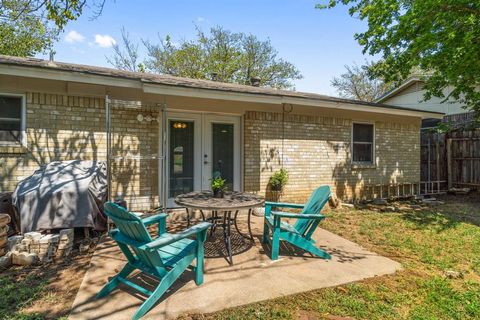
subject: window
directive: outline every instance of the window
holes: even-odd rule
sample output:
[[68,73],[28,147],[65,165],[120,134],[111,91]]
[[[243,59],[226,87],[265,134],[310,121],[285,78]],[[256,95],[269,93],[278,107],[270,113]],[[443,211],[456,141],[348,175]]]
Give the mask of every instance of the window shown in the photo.
[[352,154],[354,163],[364,163],[373,164],[373,160],[374,156],[373,152],[374,150],[374,124],[354,123],[352,130]]
[[15,95],[0,95],[0,145],[23,145],[24,143],[25,130],[24,103],[23,96]]

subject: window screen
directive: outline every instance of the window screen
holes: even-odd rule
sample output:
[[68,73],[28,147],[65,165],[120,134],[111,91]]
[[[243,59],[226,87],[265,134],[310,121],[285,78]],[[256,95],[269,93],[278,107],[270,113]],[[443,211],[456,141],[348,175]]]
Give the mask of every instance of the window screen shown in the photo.
[[22,123],[22,97],[0,96],[0,143],[15,143],[21,141]]
[[353,162],[366,163],[373,163],[373,146],[374,128],[373,124],[359,124],[353,123],[353,146],[352,150],[353,156]]

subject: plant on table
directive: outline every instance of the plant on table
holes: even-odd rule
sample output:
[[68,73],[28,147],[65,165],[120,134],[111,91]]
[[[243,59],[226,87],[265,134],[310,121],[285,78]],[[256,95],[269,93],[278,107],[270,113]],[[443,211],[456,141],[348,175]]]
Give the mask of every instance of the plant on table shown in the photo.
[[222,176],[217,176],[211,180],[211,188],[213,192],[214,197],[217,198],[222,198],[224,195],[224,191],[226,191],[226,180],[221,177]]

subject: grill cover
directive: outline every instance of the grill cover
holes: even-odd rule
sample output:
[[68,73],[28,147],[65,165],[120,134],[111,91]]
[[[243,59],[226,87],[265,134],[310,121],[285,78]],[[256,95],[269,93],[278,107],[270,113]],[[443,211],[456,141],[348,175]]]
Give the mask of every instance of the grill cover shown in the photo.
[[106,228],[106,219],[103,213],[103,206],[107,193],[107,173],[105,162],[73,160],[75,161],[57,161],[44,166],[18,184],[12,196],[13,203],[20,217],[21,232],[27,232],[61,228],[90,227],[103,232]]

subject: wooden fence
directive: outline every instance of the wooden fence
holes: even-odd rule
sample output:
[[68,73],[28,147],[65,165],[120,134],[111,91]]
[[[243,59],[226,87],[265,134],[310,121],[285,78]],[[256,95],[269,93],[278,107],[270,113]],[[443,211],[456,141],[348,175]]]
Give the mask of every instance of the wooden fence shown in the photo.
[[446,145],[448,177],[448,187],[471,187],[476,188],[480,187],[480,129],[475,130],[463,131],[456,131],[449,134],[446,140]]
[[427,131],[422,131],[421,138],[421,161],[420,194],[430,194],[443,192],[447,188],[448,184],[447,180],[448,176],[445,134],[441,134]]
[[447,134],[436,133],[427,131],[422,131],[421,138],[421,171],[420,194],[432,194],[444,192],[453,187],[463,187],[480,188],[480,129],[475,130],[464,130],[454,131]]

